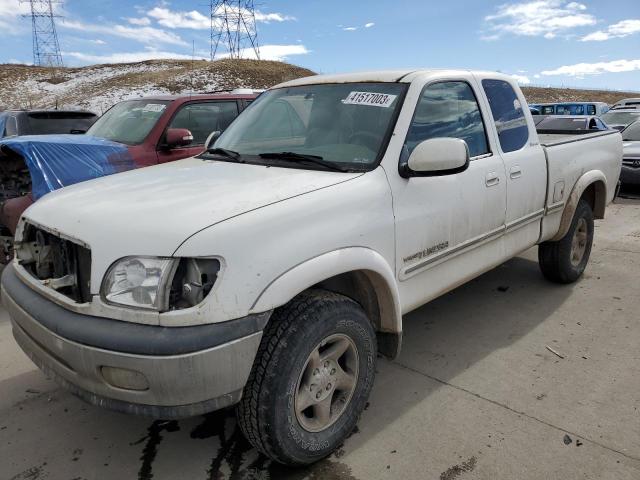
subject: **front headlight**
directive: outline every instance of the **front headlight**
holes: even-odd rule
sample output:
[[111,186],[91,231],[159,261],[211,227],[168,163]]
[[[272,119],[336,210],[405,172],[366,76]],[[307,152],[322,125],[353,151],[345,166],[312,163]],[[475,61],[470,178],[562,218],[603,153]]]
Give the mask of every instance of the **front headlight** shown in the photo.
[[114,263],[108,271],[103,282],[102,289],[103,298],[109,303],[161,311],[166,309],[168,299],[165,293],[175,270],[177,259],[171,258],[145,257],[126,257]]
[[216,258],[174,258],[152,257],[126,257],[117,261],[109,268],[102,283],[101,294],[104,300],[108,303],[163,312],[170,310],[189,308],[200,303],[213,287],[220,269],[220,261]]

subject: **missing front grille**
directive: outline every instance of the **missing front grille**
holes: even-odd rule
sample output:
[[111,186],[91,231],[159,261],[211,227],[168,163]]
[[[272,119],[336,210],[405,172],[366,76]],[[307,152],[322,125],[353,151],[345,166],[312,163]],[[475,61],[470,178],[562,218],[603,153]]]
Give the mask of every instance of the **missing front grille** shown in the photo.
[[40,280],[47,286],[79,303],[84,303],[90,301],[90,284],[91,250],[71,241],[60,237],[32,225],[26,225],[22,241],[17,250],[17,256],[21,264],[31,275]]

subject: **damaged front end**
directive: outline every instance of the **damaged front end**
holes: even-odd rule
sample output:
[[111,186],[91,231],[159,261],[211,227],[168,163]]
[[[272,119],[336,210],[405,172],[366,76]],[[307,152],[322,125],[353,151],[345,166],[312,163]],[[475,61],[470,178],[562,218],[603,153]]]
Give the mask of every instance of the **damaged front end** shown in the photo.
[[90,286],[91,258],[91,251],[88,247],[54,234],[30,224],[26,224],[23,233],[23,240],[15,244],[16,254],[22,267],[33,277],[41,281],[43,285],[52,289],[64,295],[77,303],[85,303],[91,301]]

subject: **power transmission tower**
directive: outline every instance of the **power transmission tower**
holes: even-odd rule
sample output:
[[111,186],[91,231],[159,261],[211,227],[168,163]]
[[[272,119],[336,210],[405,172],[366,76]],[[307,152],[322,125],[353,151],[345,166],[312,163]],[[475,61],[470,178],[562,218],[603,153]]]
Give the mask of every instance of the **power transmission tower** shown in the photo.
[[54,19],[60,16],[53,13],[53,3],[59,3],[59,0],[20,0],[21,3],[30,3],[31,13],[23,16],[31,18],[32,24],[33,48],[33,60],[35,65],[47,67],[59,67],[63,66],[62,56],[60,50]]
[[215,59],[221,43],[227,47],[227,55],[231,58],[242,58],[243,54],[252,50],[256,58],[260,58],[255,16],[254,0],[210,0],[210,20],[211,24],[210,43],[210,56],[211,60]]

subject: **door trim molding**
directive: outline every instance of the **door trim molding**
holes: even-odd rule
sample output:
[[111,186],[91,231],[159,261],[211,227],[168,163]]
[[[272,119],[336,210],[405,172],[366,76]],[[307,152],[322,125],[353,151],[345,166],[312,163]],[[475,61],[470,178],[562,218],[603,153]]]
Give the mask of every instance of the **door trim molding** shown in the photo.
[[412,265],[407,266],[400,271],[399,279],[402,281],[406,280],[420,271],[424,270],[428,267],[432,267],[446,258],[453,257],[466,252],[503,235],[505,231],[505,226],[503,225],[482,235],[464,242],[444,251],[435,254]]
[[542,208],[507,224],[502,226],[443,251],[437,253],[421,260],[400,270],[399,275],[399,280],[404,281],[415,275],[435,266],[445,260],[470,251],[490,241],[498,239],[508,233],[511,233],[532,223],[543,218],[545,214],[545,208]]

